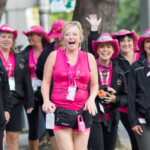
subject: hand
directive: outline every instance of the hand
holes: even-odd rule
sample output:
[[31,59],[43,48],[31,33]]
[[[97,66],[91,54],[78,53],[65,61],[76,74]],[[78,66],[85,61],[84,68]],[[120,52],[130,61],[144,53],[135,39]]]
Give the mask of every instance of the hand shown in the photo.
[[5,125],[9,122],[10,116],[9,112],[7,111],[4,112],[5,118],[6,120]]
[[107,91],[112,95],[114,95],[116,92],[117,91],[110,87],[107,87]]
[[97,16],[96,14],[90,14],[88,19],[88,17],[86,17],[86,20],[90,23],[91,27],[91,31],[98,31],[98,28],[101,22],[101,18],[100,17],[98,21]]
[[139,135],[142,135],[143,131],[140,125],[135,125],[137,126],[133,126],[131,129]]
[[46,113],[51,113],[55,111],[56,107],[54,103],[53,104],[50,100],[46,102],[44,102],[44,104],[42,106],[42,110]]
[[97,113],[97,109],[95,103],[96,102],[90,99],[88,99],[85,105],[84,109],[85,111],[87,107],[89,112],[89,113],[93,115],[94,117]]
[[107,92],[107,97],[105,97],[105,100],[104,100],[106,104],[113,103],[117,102],[116,101],[116,96],[115,95],[111,95],[111,94]]
[[35,109],[33,108],[28,108],[27,110],[27,114],[29,114]]

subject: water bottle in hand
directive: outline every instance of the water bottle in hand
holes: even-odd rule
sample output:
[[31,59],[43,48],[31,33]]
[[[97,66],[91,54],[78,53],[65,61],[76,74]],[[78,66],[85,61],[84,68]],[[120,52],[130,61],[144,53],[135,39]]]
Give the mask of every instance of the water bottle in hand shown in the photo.
[[53,110],[51,113],[47,113],[46,116],[46,129],[53,129],[54,128],[55,120],[55,115]]

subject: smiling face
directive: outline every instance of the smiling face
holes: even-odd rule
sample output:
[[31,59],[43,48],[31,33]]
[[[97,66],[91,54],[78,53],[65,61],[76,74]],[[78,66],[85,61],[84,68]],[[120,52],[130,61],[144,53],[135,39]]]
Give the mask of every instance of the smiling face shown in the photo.
[[74,25],[72,26],[67,29],[66,30],[64,34],[64,39],[65,45],[67,50],[77,50],[79,46],[79,45],[81,42],[81,38],[79,30],[77,26]]
[[28,40],[31,46],[35,46],[39,43],[42,43],[42,36],[34,33],[31,33],[26,36],[28,36]]
[[10,50],[13,44],[13,34],[8,32],[1,32],[0,35],[0,49],[3,50]]
[[144,45],[144,49],[148,56],[149,55],[150,57],[150,38],[146,38],[148,39],[145,39],[143,43]]
[[133,51],[134,47],[134,42],[132,38],[130,36],[126,35],[126,36],[120,39],[119,43],[120,49],[120,53],[123,54],[128,53]]
[[114,52],[114,48],[113,48],[112,44],[108,43],[100,43],[97,48],[97,52],[100,60],[103,61],[109,61],[111,58]]

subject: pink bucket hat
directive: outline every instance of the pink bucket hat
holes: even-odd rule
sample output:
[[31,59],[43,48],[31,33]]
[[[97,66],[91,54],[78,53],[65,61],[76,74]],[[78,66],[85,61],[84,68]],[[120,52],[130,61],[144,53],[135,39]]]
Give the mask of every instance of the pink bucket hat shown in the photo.
[[15,39],[17,38],[18,32],[17,30],[13,30],[8,24],[2,24],[4,25],[0,26],[0,32],[9,32],[13,34]]
[[49,38],[58,38],[62,37],[62,31],[64,24],[65,26],[65,21],[61,20],[57,20],[53,22],[55,23],[52,24],[52,27],[48,34]]
[[27,36],[28,34],[33,33],[38,34],[42,36],[43,36],[44,39],[49,43],[50,42],[50,38],[48,36],[47,32],[45,32],[45,31],[42,27],[38,25],[33,25],[35,26],[31,26],[30,28],[27,32],[23,31],[22,30],[22,34]]
[[100,43],[109,43],[113,45],[114,51],[114,52],[111,58],[112,59],[116,58],[119,54],[119,47],[118,40],[114,39],[112,39],[112,37],[107,33],[103,33],[103,35],[102,33],[100,37],[99,37],[97,41],[92,41],[92,45],[93,51],[94,51],[96,55],[98,55],[97,52],[97,48]]
[[138,41],[138,45],[140,50],[140,53],[144,53],[145,51],[144,50],[143,43],[145,39],[150,38],[150,29],[148,29],[143,33],[144,34],[140,36]]
[[133,36],[134,41],[133,45],[134,43],[134,50],[133,48],[134,51],[138,50],[138,37],[135,31],[136,30],[132,30],[131,32],[125,29],[122,29],[117,33],[112,34],[112,38],[115,39],[116,39],[121,36],[124,36],[129,34]]

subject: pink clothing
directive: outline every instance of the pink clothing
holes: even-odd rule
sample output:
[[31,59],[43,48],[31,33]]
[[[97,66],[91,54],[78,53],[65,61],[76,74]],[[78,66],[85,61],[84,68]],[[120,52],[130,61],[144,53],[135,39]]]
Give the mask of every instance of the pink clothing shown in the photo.
[[[72,72],[74,68],[74,66],[70,66],[66,59],[64,59],[64,50],[61,50],[57,51],[57,54],[55,62],[53,69],[53,75],[52,73],[53,81],[53,89],[51,97],[52,102],[57,106],[55,107],[61,107],[73,110],[80,110],[85,104],[89,96],[87,88],[88,88],[88,84],[90,77],[90,70],[88,58],[88,54],[86,52],[80,51],[80,54],[78,63],[75,71],[74,74]],[[70,80],[70,84],[71,84],[73,80],[75,84],[76,84],[77,88],[75,95],[74,101],[71,101],[66,99],[68,92],[69,83],[68,74],[70,74],[71,75]],[[68,66],[69,70],[69,72],[67,72],[66,68],[66,64]]]
[[[71,127],[67,127],[59,126],[54,126],[53,132],[54,131],[65,129],[72,129]],[[73,129],[73,133],[74,132],[83,132],[78,130],[78,129]],[[86,128],[84,132],[90,132],[90,128]]]
[[12,77],[14,77],[15,63],[15,59],[14,55],[10,52],[9,51],[9,56],[7,62],[3,56],[2,52],[0,50],[0,57],[2,60],[4,66],[7,72],[9,78]]
[[[106,86],[111,87],[111,82],[113,69],[111,66],[110,72],[109,70],[108,76],[106,80],[102,77],[101,78],[102,74],[101,76],[101,71],[98,67],[99,70],[100,76],[100,85],[106,85],[107,82],[109,84]],[[105,113],[105,116],[108,121],[110,118],[110,114],[109,113]],[[102,121],[102,115],[100,114],[99,120]],[[107,108],[111,108],[111,104],[109,104],[108,103]],[[104,110],[106,109],[106,106],[103,106]],[[107,80],[109,81],[106,81]]]
[[[139,59],[140,53],[136,52],[134,52],[134,57],[133,62],[137,61]],[[121,108],[120,106],[119,111],[123,113],[127,113],[128,112],[128,108],[127,107],[123,107]]]
[[[30,78],[34,78],[35,76],[35,72],[38,59],[37,57],[36,59],[34,52],[33,47],[31,50],[30,48],[29,55],[29,66]],[[43,47],[40,52],[40,55],[43,50]]]

